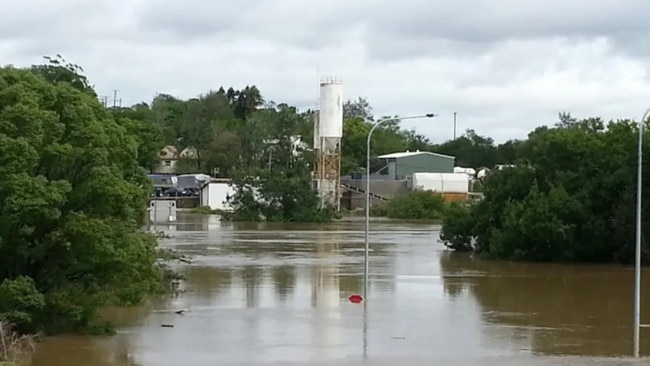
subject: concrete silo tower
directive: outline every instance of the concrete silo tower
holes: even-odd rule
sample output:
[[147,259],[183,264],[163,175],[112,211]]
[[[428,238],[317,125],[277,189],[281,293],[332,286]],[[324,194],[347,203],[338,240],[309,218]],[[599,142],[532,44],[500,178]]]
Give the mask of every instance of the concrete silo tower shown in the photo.
[[321,80],[320,85],[319,112],[315,118],[314,131],[314,149],[316,156],[314,168],[314,183],[319,194],[321,206],[330,205],[340,210],[341,144],[343,129],[343,81],[333,78],[326,78]]

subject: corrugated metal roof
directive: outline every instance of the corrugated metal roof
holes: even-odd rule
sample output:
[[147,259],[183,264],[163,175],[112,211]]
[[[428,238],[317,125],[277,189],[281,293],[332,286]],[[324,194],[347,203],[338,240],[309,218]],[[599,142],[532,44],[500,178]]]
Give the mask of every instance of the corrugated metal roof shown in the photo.
[[400,152],[394,153],[378,156],[378,158],[383,159],[398,158],[402,158],[412,156],[425,154],[430,155],[451,159],[455,159],[455,157],[426,151],[417,151],[413,152],[407,151],[405,152]]

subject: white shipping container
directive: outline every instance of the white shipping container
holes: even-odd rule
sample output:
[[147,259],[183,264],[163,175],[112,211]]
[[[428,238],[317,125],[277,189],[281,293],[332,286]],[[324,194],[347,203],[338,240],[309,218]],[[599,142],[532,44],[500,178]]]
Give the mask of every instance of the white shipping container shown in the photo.
[[418,173],[414,173],[412,179],[412,184],[413,190],[418,190],[433,191],[441,193],[469,193],[469,176],[464,173],[428,173],[420,172]]

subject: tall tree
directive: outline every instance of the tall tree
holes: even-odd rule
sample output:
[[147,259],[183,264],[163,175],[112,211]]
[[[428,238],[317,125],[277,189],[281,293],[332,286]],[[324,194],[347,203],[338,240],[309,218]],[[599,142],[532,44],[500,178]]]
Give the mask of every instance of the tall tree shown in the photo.
[[346,120],[352,119],[359,118],[366,120],[372,121],[374,117],[373,114],[373,110],[368,101],[364,98],[359,97],[357,100],[348,100],[344,103],[343,108],[343,119]]
[[280,104],[276,109],[266,109],[264,114],[266,123],[267,138],[263,146],[261,156],[268,157],[264,165],[241,170],[236,173],[234,182],[237,190],[234,196],[229,199],[234,208],[231,219],[257,221],[261,220],[272,221],[327,221],[331,219],[333,213],[330,209],[320,210],[319,205],[319,200],[311,184],[311,166],[312,156],[307,152],[295,147],[295,141],[293,133],[301,123],[304,116],[298,114],[295,108]]
[[149,106],[145,103],[140,103],[130,107],[113,109],[112,112],[115,117],[117,122],[126,129],[128,134],[137,140],[137,157],[139,165],[151,172],[158,163],[158,153],[166,144],[163,127],[161,125],[154,123],[153,113]]
[[231,92],[230,88],[227,94],[228,98],[231,102],[233,107],[233,111],[236,117],[240,119],[245,120],[253,114],[258,108],[264,104],[264,100],[259,89],[255,86],[246,86],[244,89]]
[[59,53],[55,57],[47,56],[42,57],[46,60],[46,64],[34,65],[31,68],[32,71],[42,76],[48,81],[54,84],[66,83],[76,89],[90,94],[96,97],[97,96],[91,84],[90,86],[88,79],[83,74],[83,69],[78,65],[67,62]]
[[155,238],[139,230],[144,221],[150,184],[138,165],[136,152],[138,143],[107,111],[92,93],[80,90],[69,83],[45,80],[40,71],[0,68],[0,196],[0,313],[9,314],[22,330],[43,330],[56,331],[95,328],[98,324],[97,310],[105,305],[137,303],[159,286],[162,273],[155,261],[157,255]]
[[189,146],[194,147],[197,151],[196,162],[198,171],[202,170],[202,159],[203,155],[215,138],[220,127],[224,127],[228,122],[234,118],[233,113],[229,106],[227,98],[224,95],[217,92],[211,92],[198,98],[192,99],[186,102],[184,113],[181,117],[182,123],[180,127],[180,131],[181,143],[183,147]]

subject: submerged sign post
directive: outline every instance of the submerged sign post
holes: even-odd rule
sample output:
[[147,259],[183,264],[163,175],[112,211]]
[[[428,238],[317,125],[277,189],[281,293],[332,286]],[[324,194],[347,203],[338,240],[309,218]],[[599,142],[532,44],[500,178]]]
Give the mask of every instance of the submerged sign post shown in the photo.
[[372,135],[376,128],[385,123],[393,121],[401,121],[411,119],[432,118],[438,116],[433,113],[428,113],[429,114],[415,116],[403,117],[392,117],[381,119],[374,123],[367,135],[366,148],[366,170],[365,207],[365,219],[364,242],[364,268],[363,297],[367,302],[368,290],[369,266],[369,242],[370,220],[370,175],[371,141]]
[[650,109],[647,109],[639,123],[638,140],[637,185],[636,221],[635,271],[634,298],[634,357],[638,358],[640,354],[640,327],[641,289],[641,258],[642,224],[642,187],[643,179],[642,175],[643,153],[643,134],[646,121],[650,113]]
[[348,300],[352,303],[353,303],[357,304],[362,302],[363,301],[363,297],[361,295],[357,294],[353,294],[349,296]]

